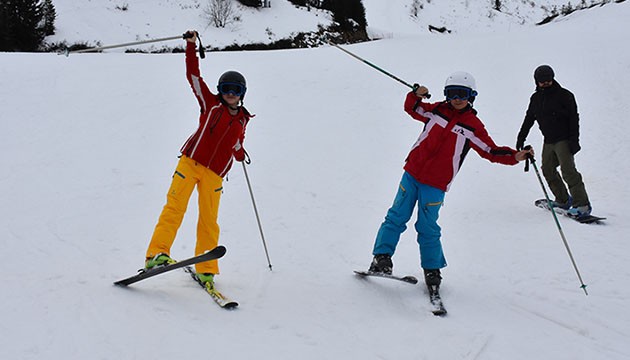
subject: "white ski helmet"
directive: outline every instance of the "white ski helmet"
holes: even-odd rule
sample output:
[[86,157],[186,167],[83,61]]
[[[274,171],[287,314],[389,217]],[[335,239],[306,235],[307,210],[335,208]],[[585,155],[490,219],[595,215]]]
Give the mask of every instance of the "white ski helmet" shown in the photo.
[[457,86],[469,88],[471,90],[476,93],[476,82],[473,76],[469,73],[461,71],[453,73],[447,77],[445,84],[445,88],[452,86]]

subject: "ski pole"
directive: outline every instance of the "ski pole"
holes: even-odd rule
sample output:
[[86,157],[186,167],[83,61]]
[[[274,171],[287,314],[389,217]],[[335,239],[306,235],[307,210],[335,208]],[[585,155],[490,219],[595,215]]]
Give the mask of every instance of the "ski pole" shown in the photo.
[[[553,208],[551,201],[548,194],[541,177],[534,157],[530,155],[526,161],[531,161],[532,166],[534,169],[537,176],[539,182],[543,190],[547,204],[551,212],[562,239],[565,247],[567,251],[572,264],[579,280],[581,285],[580,288],[582,288],[585,294],[585,295],[589,295],[586,289],[587,285],[585,285],[583,281],[573,256],[564,233],[561,227],[556,213]],[[531,146],[524,147],[525,150],[531,149]],[[528,168],[528,163],[526,163],[526,172]]]
[[263,245],[267,260],[270,271],[272,271],[272,266],[269,255],[261,223],[259,215],[254,197],[251,185],[244,161],[242,163],[245,176],[249,191],[252,202],[260,233]]
[[[371,67],[375,69],[397,81],[405,85],[415,91],[418,85],[412,85],[383,69],[349,51],[345,49],[338,45],[328,41],[329,45],[335,47],[349,55]],[[425,96],[426,98],[430,98],[431,96],[428,92]]]
[[[100,51],[110,49],[146,44],[173,40],[180,39],[185,39],[190,38],[194,35],[186,33],[178,36],[167,37],[155,39],[133,42],[118,44],[103,46],[77,50],[70,51],[66,50],[65,55],[90,52]],[[205,58],[205,52],[198,33],[197,32],[197,36],[199,41],[199,52],[201,59]]]

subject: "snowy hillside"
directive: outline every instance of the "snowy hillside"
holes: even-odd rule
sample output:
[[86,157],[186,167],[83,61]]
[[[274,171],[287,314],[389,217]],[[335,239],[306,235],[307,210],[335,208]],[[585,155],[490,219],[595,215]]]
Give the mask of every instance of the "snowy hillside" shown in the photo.
[[[183,271],[165,274],[124,289],[111,284],[141,268],[147,244],[162,207],[181,145],[197,125],[198,107],[184,76],[184,54],[81,54],[73,55],[0,53],[0,134],[2,206],[0,213],[2,260],[0,264],[0,347],[3,359],[130,359],[165,358],[288,359],[485,359],[622,360],[630,358],[630,297],[628,261],[630,223],[625,206],[630,200],[626,185],[630,170],[627,159],[628,106],[623,93],[630,82],[630,51],[623,44],[630,43],[630,1],[591,9],[542,27],[512,27],[510,33],[461,31],[447,36],[437,34],[414,35],[370,9],[371,1],[366,1],[369,21],[398,36],[345,47],[406,80],[426,84],[438,101],[446,75],[464,69],[475,75],[480,93],[475,105],[496,143],[513,146],[533,87],[532,71],[544,62],[554,66],[558,81],[575,93],[580,109],[583,150],[576,157],[596,213],[608,219],[605,225],[582,225],[565,218],[559,219],[590,295],[584,295],[551,215],[531,205],[543,193],[533,172],[524,173],[522,165],[512,167],[490,164],[471,152],[449,192],[440,217],[447,260],[442,291],[449,314],[442,319],[431,315],[424,287],[390,281],[357,279],[351,271],[368,267],[374,236],[395,194],[405,156],[422,128],[401,110],[407,88],[332,47],[268,52],[217,52],[201,61],[201,73],[210,85],[226,69],[238,69],[249,79],[246,105],[256,116],[249,125],[245,146],[254,161],[248,168],[274,267],[268,270],[242,169],[236,165],[225,183],[220,212],[221,243],[228,248],[216,286],[241,303],[236,311],[221,310]],[[411,225],[394,256],[395,273],[421,276],[415,234]],[[193,254],[197,207],[194,197],[171,252],[181,260]],[[150,31],[150,37],[181,33],[183,25],[174,23],[164,31]],[[125,41],[133,29],[116,32],[102,43]],[[528,140],[539,152],[542,138],[534,128]]]
[[[236,7],[241,21],[235,22],[221,29],[209,26],[204,14],[208,1],[196,0],[163,0],[158,2],[152,1],[137,1],[129,2],[106,0],[95,0],[87,2],[80,2],[68,0],[55,0],[55,5],[58,15],[57,34],[46,39],[50,42],[66,41],[70,44],[77,42],[86,42],[93,45],[97,42],[104,44],[122,43],[174,36],[188,29],[198,29],[208,47],[222,47],[233,44],[256,43],[267,43],[288,37],[292,34],[316,30],[319,24],[328,25],[332,19],[327,12],[313,10],[309,12],[295,8],[292,4],[285,0],[274,1],[272,8],[253,9],[241,6]],[[159,49],[162,45],[150,45],[149,49]]]
[[455,33],[508,32],[523,27],[530,27],[539,22],[549,15],[554,7],[559,8],[568,1],[556,0],[523,0],[501,1],[502,7],[500,12],[493,9],[494,1],[470,0],[440,1],[436,0],[416,0],[422,6],[417,12],[417,16],[412,16],[414,9],[412,0],[363,0],[367,13],[367,18],[372,36],[399,36],[405,34],[424,34],[429,31],[429,25],[439,28],[443,27]]
[[[57,13],[57,33],[47,38],[48,42],[86,43],[92,46],[139,41],[177,35],[187,29],[196,28],[205,40],[205,46],[221,48],[232,44],[267,43],[291,37],[300,32],[317,31],[318,25],[329,26],[332,17],[327,12],[314,9],[297,8],[286,0],[272,1],[272,8],[253,9],[237,5],[236,12],[242,20],[221,28],[210,27],[203,13],[209,1],[197,0],[162,0],[158,2],[145,0],[129,2],[118,0],[94,0],[88,1],[54,0]],[[503,1],[502,12],[492,10],[492,1],[449,0],[445,1],[417,0],[419,9],[413,17],[413,0],[363,0],[368,22],[368,33],[375,38],[427,34],[429,26],[444,27],[455,33],[504,32],[523,27],[530,27],[549,15],[554,6],[558,8],[566,4],[566,0],[525,0]],[[164,46],[173,47],[172,43],[147,45],[141,48],[148,50],[158,50]]]

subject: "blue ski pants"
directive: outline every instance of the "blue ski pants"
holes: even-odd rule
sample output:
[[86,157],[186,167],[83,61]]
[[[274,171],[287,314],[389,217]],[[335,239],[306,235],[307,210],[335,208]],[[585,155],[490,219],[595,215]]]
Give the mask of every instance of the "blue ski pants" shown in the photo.
[[417,203],[418,205],[418,215],[415,227],[417,234],[417,241],[419,245],[421,265],[422,269],[439,269],[445,267],[446,263],[440,239],[441,235],[441,229],[437,222],[440,209],[444,200],[445,192],[434,187],[420,183],[409,174],[405,172],[399,185],[398,191],[392,206],[388,211],[384,221],[378,231],[372,255],[383,254],[393,255],[401,235],[407,228],[406,224],[410,220]]

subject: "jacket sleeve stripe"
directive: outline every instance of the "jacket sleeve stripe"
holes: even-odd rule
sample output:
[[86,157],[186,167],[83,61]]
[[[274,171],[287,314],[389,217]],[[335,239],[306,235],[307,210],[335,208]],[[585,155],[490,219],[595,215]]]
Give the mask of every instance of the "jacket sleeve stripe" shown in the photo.
[[203,93],[200,78],[194,75],[191,75],[191,84],[195,95],[198,99],[199,102],[202,108],[200,112],[204,112],[206,108],[207,110],[207,106]]

